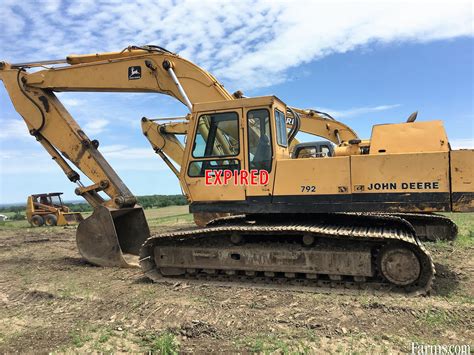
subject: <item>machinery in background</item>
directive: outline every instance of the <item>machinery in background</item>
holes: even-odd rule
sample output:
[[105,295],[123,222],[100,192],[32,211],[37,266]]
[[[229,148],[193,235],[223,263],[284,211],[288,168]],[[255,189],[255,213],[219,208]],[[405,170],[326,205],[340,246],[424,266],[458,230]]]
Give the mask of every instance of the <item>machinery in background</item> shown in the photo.
[[40,227],[44,225],[49,226],[60,226],[77,224],[84,220],[83,216],[78,212],[71,212],[69,208],[63,202],[61,198],[62,193],[58,192],[53,193],[43,193],[30,195],[27,200],[26,211],[26,216],[29,223],[34,227]]

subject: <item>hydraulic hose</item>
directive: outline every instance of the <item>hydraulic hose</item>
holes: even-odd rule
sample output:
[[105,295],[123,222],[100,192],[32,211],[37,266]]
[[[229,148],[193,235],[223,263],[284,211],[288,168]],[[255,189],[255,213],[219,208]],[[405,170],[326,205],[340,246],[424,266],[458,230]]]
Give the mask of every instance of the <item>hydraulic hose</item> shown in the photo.
[[299,114],[292,109],[291,107],[287,107],[287,111],[292,114],[294,120],[293,123],[292,127],[290,130],[288,138],[288,144],[290,144],[300,129],[301,125],[301,120]]
[[23,69],[24,68],[20,68],[18,71],[17,76],[17,83],[20,88],[20,89],[27,99],[30,101],[37,107],[41,114],[42,119],[41,124],[39,128],[34,128],[30,130],[30,134],[35,135],[37,135],[43,128],[45,124],[45,115],[39,104],[34,101],[27,93],[25,89],[24,90],[23,85],[20,79],[20,73]]

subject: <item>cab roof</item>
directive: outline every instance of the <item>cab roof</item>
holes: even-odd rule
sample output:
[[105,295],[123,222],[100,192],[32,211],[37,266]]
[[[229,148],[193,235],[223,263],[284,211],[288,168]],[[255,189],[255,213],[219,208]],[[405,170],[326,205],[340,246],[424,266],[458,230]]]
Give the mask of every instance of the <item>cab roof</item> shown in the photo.
[[247,108],[261,106],[269,106],[275,103],[280,103],[281,105],[285,105],[285,103],[275,96],[259,96],[261,97],[243,98],[233,100],[217,101],[212,102],[196,103],[193,106],[193,112],[214,111],[231,109],[242,108]]
[[47,193],[33,194],[30,196],[35,197],[46,197],[59,196],[63,194],[62,192],[53,192],[51,193]]

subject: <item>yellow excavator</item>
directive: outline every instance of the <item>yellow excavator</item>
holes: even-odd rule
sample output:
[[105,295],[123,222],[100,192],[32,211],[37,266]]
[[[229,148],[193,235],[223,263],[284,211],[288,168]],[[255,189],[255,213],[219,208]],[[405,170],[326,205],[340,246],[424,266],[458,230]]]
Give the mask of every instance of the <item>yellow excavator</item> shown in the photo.
[[[410,116],[407,122],[374,126],[369,140],[362,140],[346,125],[321,112],[293,108],[274,96],[247,98],[240,92],[231,95],[211,74],[177,55],[157,46],[131,46],[119,52],[69,56],[65,59],[26,63],[0,63],[0,76],[16,109],[24,119],[30,132],[56,161],[69,179],[77,184],[76,193],[86,199],[94,208],[93,214],[80,223],[77,232],[77,246],[84,258],[97,265],[131,267],[136,255],[145,274],[153,280],[171,277],[262,280],[266,282],[295,283],[313,286],[387,288],[395,292],[423,295],[430,290],[435,272],[433,262],[420,239],[455,238],[456,228],[452,221],[434,212],[474,212],[474,150],[451,150],[442,121],[415,122],[416,115]],[[151,236],[143,211],[132,194],[99,151],[99,141],[89,139],[53,93],[59,91],[157,92],[172,96],[187,106],[190,112],[186,117],[155,120],[142,118],[142,129],[155,150],[176,175],[190,203],[190,210],[205,227]],[[295,137],[298,132],[306,132],[335,143],[297,144]],[[84,173],[94,184],[85,187],[67,160]],[[109,199],[101,198],[100,192],[105,193]]]

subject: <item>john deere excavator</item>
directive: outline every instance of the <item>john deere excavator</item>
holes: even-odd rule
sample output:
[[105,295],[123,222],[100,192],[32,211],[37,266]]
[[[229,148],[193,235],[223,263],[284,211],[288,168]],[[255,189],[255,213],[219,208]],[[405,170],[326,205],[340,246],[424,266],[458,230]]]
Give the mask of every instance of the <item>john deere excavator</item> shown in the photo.
[[[209,73],[177,55],[157,46],[133,46],[118,52],[68,56],[65,60],[10,64],[5,62],[0,63],[0,76],[16,109],[24,119],[30,132],[43,146],[71,180],[77,184],[76,193],[84,197],[94,208],[94,213],[80,224],[77,231],[77,242],[80,253],[91,263],[104,266],[133,266],[130,256],[139,254],[140,265],[146,275],[154,280],[170,277],[259,280],[264,282],[297,283],[312,286],[388,288],[396,292],[423,294],[430,290],[435,272],[432,260],[420,240],[434,238],[442,232],[445,238],[453,238],[457,232],[453,223],[433,212],[468,212],[474,210],[474,150],[451,150],[441,121],[416,122],[412,115],[407,122],[374,126],[370,140],[360,140],[350,128],[318,111],[292,108],[274,96],[247,98],[238,92],[232,95]],[[177,176],[194,214],[229,215],[211,220],[205,227],[151,236],[141,207],[136,204],[136,199],[100,153],[98,140],[90,140],[55,96],[56,91],[156,92],[173,96],[187,106],[190,113],[182,118],[157,121],[142,118],[143,131],[156,151]],[[299,151],[309,151],[311,147],[296,144],[295,136],[299,130],[321,137],[337,144],[323,155],[303,158]],[[66,158],[94,182],[91,186],[84,186]],[[27,69],[39,67],[46,68],[35,72]],[[104,192],[110,199],[103,199],[98,192]]]

